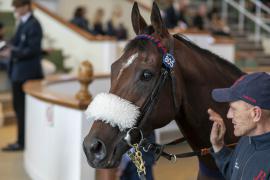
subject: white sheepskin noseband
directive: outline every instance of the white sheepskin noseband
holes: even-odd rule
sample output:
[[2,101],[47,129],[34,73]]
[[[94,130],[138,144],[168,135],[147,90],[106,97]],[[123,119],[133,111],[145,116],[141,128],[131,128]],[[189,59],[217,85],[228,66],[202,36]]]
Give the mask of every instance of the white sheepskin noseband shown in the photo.
[[89,120],[100,120],[104,122],[108,123],[113,127],[118,126],[121,132],[122,131],[132,127],[135,125],[136,121],[140,114],[139,107],[133,104],[129,101],[122,98],[113,94],[107,93],[99,93],[93,100],[89,105],[86,111],[86,115]]

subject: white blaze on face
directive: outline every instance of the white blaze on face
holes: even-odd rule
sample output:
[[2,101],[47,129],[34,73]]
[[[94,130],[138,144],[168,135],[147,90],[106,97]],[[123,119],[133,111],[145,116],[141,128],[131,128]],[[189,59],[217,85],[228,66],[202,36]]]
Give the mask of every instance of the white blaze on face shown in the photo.
[[87,117],[87,119],[95,121],[96,120],[100,120],[106,123],[108,123],[113,127],[119,126],[120,131],[133,127],[135,125],[136,121],[140,114],[139,107],[133,104],[129,101],[122,98],[113,94],[107,93],[99,93],[93,100],[89,105],[85,113]]
[[134,53],[136,54],[131,55],[127,61],[126,63],[123,63],[122,68],[121,68],[117,77],[117,81],[119,79],[124,69],[125,69],[131,65],[138,56],[138,53]]

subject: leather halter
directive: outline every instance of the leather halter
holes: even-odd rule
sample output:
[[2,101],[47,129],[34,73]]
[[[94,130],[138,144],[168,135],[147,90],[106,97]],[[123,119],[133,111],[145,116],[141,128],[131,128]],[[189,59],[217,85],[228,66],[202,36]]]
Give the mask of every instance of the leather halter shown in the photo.
[[[156,103],[162,88],[169,76],[172,81],[171,83],[172,85],[172,95],[174,103],[175,112],[179,111],[179,106],[177,101],[176,98],[175,92],[176,92],[175,80],[173,68],[175,64],[175,60],[173,56],[174,46],[174,44],[173,39],[170,39],[170,49],[169,54],[167,48],[164,47],[159,39],[157,39],[150,35],[146,34],[142,34],[137,36],[133,39],[145,40],[149,41],[155,45],[159,50],[162,54],[162,62],[161,73],[159,78],[155,84],[153,89],[151,93],[147,98],[140,110],[141,114],[137,121],[137,123],[134,128],[137,130],[142,131],[140,130],[151,113]],[[127,133],[126,137],[127,136],[131,136],[127,139],[132,140],[132,136],[131,135]],[[127,142],[129,144],[132,142]],[[128,129],[127,132],[130,132]],[[141,132],[139,133],[142,134]]]
[[[143,138],[143,134],[141,130],[142,127],[145,123],[153,109],[156,103],[162,89],[169,76],[172,81],[171,83],[172,85],[172,93],[174,104],[175,112],[177,112],[179,107],[176,98],[175,91],[176,93],[175,79],[173,71],[173,68],[175,64],[175,60],[173,56],[174,44],[173,39],[170,39],[170,53],[168,53],[167,49],[161,44],[160,40],[157,39],[150,35],[144,34],[135,37],[135,39],[138,39],[147,40],[151,42],[156,45],[161,52],[163,57],[162,56],[162,61],[161,74],[159,78],[155,84],[153,89],[151,93],[146,100],[140,111],[141,111],[141,115],[138,119],[136,126],[128,130],[124,139],[128,144],[128,145],[132,147],[132,137],[131,135],[132,131],[139,131],[140,136],[139,147],[143,147],[144,148],[141,143],[146,139]],[[138,174],[141,180],[145,180],[145,175],[140,173]]]
[[161,44],[160,40],[157,39],[152,36],[145,34],[143,34],[138,36],[134,38],[137,39],[147,40],[151,42],[158,47],[162,54],[162,63],[161,72],[160,76],[155,85],[150,95],[146,100],[144,104],[141,109],[141,115],[138,119],[137,123],[137,127],[141,128],[141,127],[145,122],[149,116],[153,109],[156,103],[162,89],[169,76],[171,80],[172,90],[172,95],[174,103],[174,108],[176,113],[179,109],[179,105],[176,99],[176,90],[174,73],[173,69],[175,64],[175,60],[173,56],[174,46],[174,44],[173,39],[170,39],[170,51],[168,52],[167,48],[166,48]]

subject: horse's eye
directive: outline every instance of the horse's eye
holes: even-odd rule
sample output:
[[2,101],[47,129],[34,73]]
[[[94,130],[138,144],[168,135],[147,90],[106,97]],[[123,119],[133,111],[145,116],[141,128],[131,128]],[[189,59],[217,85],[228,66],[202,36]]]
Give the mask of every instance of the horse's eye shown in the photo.
[[150,71],[146,70],[144,71],[143,72],[141,76],[141,80],[143,81],[147,81],[152,80],[150,79],[154,76],[153,75]]

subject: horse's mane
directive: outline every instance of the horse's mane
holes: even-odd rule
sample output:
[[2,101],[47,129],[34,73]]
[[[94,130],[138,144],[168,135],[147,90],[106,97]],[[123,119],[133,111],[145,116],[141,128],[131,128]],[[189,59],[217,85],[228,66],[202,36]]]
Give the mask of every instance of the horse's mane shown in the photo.
[[202,48],[195,44],[191,41],[185,36],[184,35],[174,34],[173,37],[185,44],[188,47],[203,55],[210,58],[205,58],[207,59],[217,66],[221,71],[223,71],[225,70],[224,67],[227,67],[229,71],[230,71],[236,74],[236,75],[240,75],[244,74],[240,69],[230,62],[219,56],[213,53],[208,50]]

